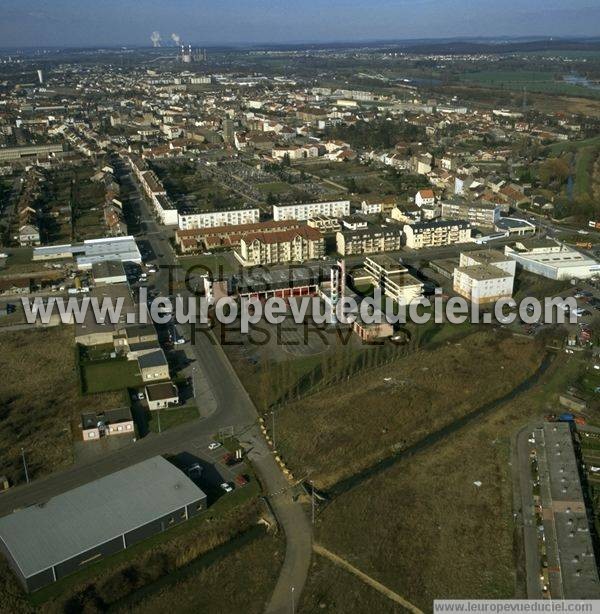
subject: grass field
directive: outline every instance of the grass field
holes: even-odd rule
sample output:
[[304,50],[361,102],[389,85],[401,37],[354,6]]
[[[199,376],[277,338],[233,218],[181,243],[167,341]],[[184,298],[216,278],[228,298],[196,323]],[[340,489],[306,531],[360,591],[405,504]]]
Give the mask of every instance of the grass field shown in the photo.
[[337,497],[318,514],[316,540],[424,610],[430,611],[433,598],[512,598],[521,589],[516,586],[515,555],[522,548],[514,539],[510,453],[510,435],[531,417],[546,413],[554,406],[557,392],[562,391],[577,371],[578,364],[564,366],[567,359],[562,355],[557,357],[540,382],[529,391],[505,404],[478,422],[473,422],[412,457],[404,459],[353,489]]
[[[190,581],[189,589],[204,587],[198,579],[226,575],[233,565],[234,573],[228,576],[231,583],[237,578],[250,588],[254,572],[263,574],[263,582],[256,584],[253,593],[259,603],[269,595],[281,561],[282,549],[278,539],[266,535],[220,557],[180,585],[177,581],[179,571],[208,555],[215,549],[220,549],[256,525],[260,512],[254,490],[250,496],[237,500],[236,505],[222,505],[228,497],[223,497],[206,512],[165,532],[152,537],[122,552],[102,560],[27,597],[22,592],[7,567],[0,568],[0,601],[11,603],[11,612],[27,612],[31,606],[42,607],[44,612],[106,611],[108,607],[117,608],[136,592],[146,590],[153,596],[147,607],[156,599],[177,602],[180,590]],[[218,583],[211,590],[211,598],[215,597]],[[153,595],[155,582],[160,589]]]
[[122,390],[128,388],[141,386],[143,382],[137,361],[132,361],[120,359],[111,359],[97,362],[84,362],[81,366],[83,389],[86,394],[92,394],[96,393]]
[[[165,431],[171,428],[198,418],[199,414],[197,407],[184,407],[182,408],[173,408],[151,411],[148,423],[148,427],[151,432],[159,432],[159,418],[160,420],[160,431]],[[160,411],[160,416],[158,415]]]
[[0,387],[0,448],[3,452],[0,458],[0,473],[8,476],[11,481],[22,481],[21,447],[25,449],[30,475],[36,478],[72,463],[73,422],[78,420],[82,410],[109,409],[122,406],[124,401],[122,392],[116,392],[81,396],[76,364],[72,328],[58,327],[49,329],[18,332],[4,332],[1,339],[0,368],[3,373],[10,374]]
[[315,556],[312,563],[308,581],[303,592],[298,609],[299,614],[307,614],[319,612],[351,612],[355,614],[399,614],[404,611],[400,606],[378,592],[347,571],[337,566],[329,560],[319,556]]
[[433,351],[421,351],[383,367],[364,374],[319,394],[285,406],[276,413],[276,447],[296,475],[309,474],[319,487],[326,488],[362,469],[411,445],[427,435],[484,404],[505,394],[534,371],[540,363],[542,354],[538,345],[530,340],[507,336],[489,331],[474,334],[458,342],[444,345]]
[[185,256],[178,256],[178,264],[186,271],[200,275],[210,271],[214,274],[229,274],[235,272],[237,269],[236,263],[232,262],[232,258],[225,254],[216,253],[211,255]]
[[271,193],[275,195],[287,192],[293,190],[293,188],[291,185],[284,182],[272,182],[268,183],[258,184],[256,187],[262,192],[266,194]]
[[461,81],[477,85],[509,90],[522,90],[527,87],[527,91],[543,93],[589,97],[590,98],[600,98],[600,91],[586,88],[565,82],[560,77],[556,78],[553,72],[542,72],[522,70],[485,70],[461,75]]

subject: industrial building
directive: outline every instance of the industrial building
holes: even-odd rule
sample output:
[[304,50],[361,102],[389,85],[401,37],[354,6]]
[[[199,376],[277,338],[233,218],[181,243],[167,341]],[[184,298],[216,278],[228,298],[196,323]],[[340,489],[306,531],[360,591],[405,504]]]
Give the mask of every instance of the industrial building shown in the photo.
[[108,556],[123,550],[153,535],[158,534],[199,514],[206,509],[206,495],[186,475],[164,458],[158,456],[121,470],[54,497],[42,503],[18,510],[0,519],[0,549],[19,580],[27,591],[35,591]]
[[80,244],[72,245],[68,244],[52,246],[46,246],[34,248],[32,257],[33,261],[75,259],[78,269],[83,270],[90,270],[95,263],[110,261],[130,262],[138,264],[142,264],[142,258],[136,242],[134,236],[126,236],[122,237],[113,237],[87,240]]
[[533,434],[535,448],[533,455],[539,481],[539,495],[534,495],[536,514],[541,522],[539,541],[541,558],[546,560],[547,566],[542,566],[542,583],[546,585],[550,597],[554,599],[600,599],[600,584],[576,455],[569,422],[545,422],[542,427],[536,429]]
[[285,205],[273,205],[273,218],[275,221],[288,220],[307,220],[319,216],[340,218],[350,214],[350,200],[343,200],[341,201],[333,201],[313,203],[309,203]]
[[332,264],[320,263],[310,263],[298,266],[264,269],[259,267],[245,271],[242,276],[235,276],[231,281],[231,291],[240,298],[257,298],[264,299],[272,297],[283,297],[316,295],[322,282],[330,280]]
[[600,273],[600,264],[592,258],[572,248],[548,239],[518,241],[514,247],[506,246],[505,251],[506,255],[513,259],[527,271],[555,280],[562,280],[574,278],[585,279],[589,278]]

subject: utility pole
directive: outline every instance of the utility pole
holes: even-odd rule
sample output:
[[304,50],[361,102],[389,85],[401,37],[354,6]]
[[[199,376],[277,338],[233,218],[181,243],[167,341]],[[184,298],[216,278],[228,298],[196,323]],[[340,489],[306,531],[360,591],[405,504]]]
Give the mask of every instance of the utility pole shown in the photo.
[[21,449],[23,465],[27,484],[31,483],[30,482],[28,471],[27,463],[26,461],[24,448],[22,447]]
[[272,433],[273,447],[276,448],[275,441],[275,412],[274,408],[271,412],[272,416]]
[[311,494],[312,522],[313,527],[315,523],[315,498],[314,485],[314,481],[310,479],[311,489]]
[[158,432],[160,435],[161,431],[161,426],[160,413],[160,409],[157,410],[158,426]]
[[295,612],[295,609],[294,594],[295,587],[292,586],[291,589],[291,598],[292,614],[296,613]]

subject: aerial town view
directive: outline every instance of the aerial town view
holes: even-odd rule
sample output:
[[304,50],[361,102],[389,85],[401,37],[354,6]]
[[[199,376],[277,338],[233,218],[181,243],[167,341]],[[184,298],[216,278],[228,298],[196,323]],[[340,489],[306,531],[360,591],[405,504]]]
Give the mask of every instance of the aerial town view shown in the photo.
[[600,6],[596,0],[397,1],[155,0],[2,0],[0,15],[0,614],[45,613],[368,614],[450,612],[600,612]]

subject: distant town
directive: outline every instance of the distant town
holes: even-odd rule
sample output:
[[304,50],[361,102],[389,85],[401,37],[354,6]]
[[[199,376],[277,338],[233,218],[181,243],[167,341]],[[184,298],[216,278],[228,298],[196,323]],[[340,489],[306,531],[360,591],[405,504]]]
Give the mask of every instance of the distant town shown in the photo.
[[[0,367],[0,611],[103,612],[427,612],[443,599],[594,600],[600,593],[600,44],[587,40],[486,43],[426,42],[218,48],[152,33],[150,48],[0,50]],[[118,303],[117,316],[28,319],[27,300],[43,310],[58,299]],[[375,312],[410,304],[421,317],[403,321],[336,318],[336,309],[346,298]],[[442,306],[476,307],[485,317],[456,323],[431,307],[436,299]],[[236,306],[254,302],[254,312],[278,298],[280,320],[241,317]],[[184,322],[173,313],[176,300],[206,304],[205,319]],[[544,319],[536,304],[556,298],[564,323]],[[315,300],[299,313],[302,298]]]

